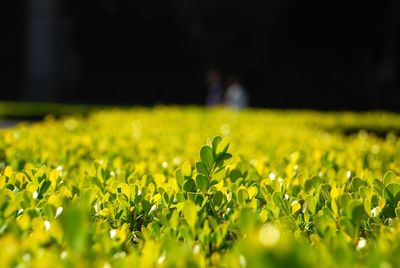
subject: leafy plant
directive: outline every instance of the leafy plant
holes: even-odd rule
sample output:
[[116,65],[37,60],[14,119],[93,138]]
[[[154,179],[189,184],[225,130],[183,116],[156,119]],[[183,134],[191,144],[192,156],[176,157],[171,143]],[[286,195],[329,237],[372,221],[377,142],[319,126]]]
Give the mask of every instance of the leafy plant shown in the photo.
[[[396,267],[399,262],[400,236],[400,141],[392,132],[383,138],[364,131],[351,135],[330,129],[372,125],[392,127],[398,116],[393,114],[366,114],[298,112],[282,112],[263,110],[233,111],[214,109],[158,107],[153,109],[102,110],[90,113],[87,118],[67,117],[56,120],[50,117],[39,123],[0,130],[0,248],[0,258],[4,267],[31,266],[174,267],[306,267],[315,266],[338,267],[369,266]],[[203,146],[204,140],[218,133]]]

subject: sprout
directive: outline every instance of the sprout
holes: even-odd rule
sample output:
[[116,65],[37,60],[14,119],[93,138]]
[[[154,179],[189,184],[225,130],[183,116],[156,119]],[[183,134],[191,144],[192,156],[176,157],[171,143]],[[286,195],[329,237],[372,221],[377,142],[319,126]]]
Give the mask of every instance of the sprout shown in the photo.
[[296,200],[293,200],[291,204],[291,206],[296,205],[294,204],[300,203]]
[[57,218],[63,211],[63,207],[58,207],[56,211],[55,217],[53,218]]
[[359,250],[363,249],[366,245],[366,241],[367,243],[366,239],[362,238],[360,238],[357,244],[356,249]]
[[51,223],[50,222],[46,220],[45,222],[44,220],[44,226],[46,231],[49,231],[51,226]]
[[115,236],[116,236],[117,232],[115,229],[111,229],[109,232],[109,235],[112,240]]
[[193,248],[193,252],[194,254],[198,254],[200,252],[200,248],[199,244],[195,244]]
[[60,257],[63,261],[64,258],[65,260],[66,258],[68,255],[69,254],[65,251],[62,251],[60,255]]
[[163,264],[166,258],[166,256],[165,252],[158,258],[157,263],[158,264],[160,265]]
[[22,208],[18,210],[17,215],[18,216],[22,214],[24,210],[24,208],[23,210]]
[[381,212],[381,208],[380,207],[376,207],[372,209],[371,210],[371,216],[375,217],[379,216],[380,212]]

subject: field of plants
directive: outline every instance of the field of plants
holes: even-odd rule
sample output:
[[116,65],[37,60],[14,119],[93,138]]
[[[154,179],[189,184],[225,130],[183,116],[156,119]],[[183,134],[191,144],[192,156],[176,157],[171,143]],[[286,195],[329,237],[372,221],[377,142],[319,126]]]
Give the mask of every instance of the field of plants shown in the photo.
[[89,109],[83,116],[78,114],[61,117],[48,116],[41,122],[27,123],[0,130],[0,267],[308,267],[374,267],[389,268],[400,267],[400,138],[400,115],[386,113],[329,113],[294,111],[204,109],[195,107],[160,107],[151,108]]

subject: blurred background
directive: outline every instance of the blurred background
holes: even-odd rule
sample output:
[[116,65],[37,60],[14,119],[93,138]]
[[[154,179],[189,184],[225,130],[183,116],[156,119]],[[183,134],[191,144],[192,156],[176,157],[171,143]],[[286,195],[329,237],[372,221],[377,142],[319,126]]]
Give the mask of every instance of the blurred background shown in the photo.
[[[382,109],[400,111],[399,49],[400,43],[400,0],[374,1],[339,1],[265,0],[133,0],[15,0],[5,3],[0,11],[2,34],[0,45],[0,99],[7,100],[130,105],[177,104],[206,104],[213,81],[218,81],[222,90],[226,90],[232,77],[240,78],[240,85],[246,89],[250,106],[277,108],[303,108],[337,110],[345,109],[356,110]],[[210,79],[210,71],[215,74]]]

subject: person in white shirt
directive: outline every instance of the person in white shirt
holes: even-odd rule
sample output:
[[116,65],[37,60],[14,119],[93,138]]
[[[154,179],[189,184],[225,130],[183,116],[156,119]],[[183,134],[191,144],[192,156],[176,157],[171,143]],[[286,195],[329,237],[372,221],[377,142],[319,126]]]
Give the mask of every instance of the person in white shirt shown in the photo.
[[225,93],[224,98],[224,102],[225,106],[230,107],[237,109],[241,109],[244,108],[248,106],[248,97],[247,93],[245,89],[240,83],[239,79],[235,77],[233,77],[228,80],[228,85],[229,85]]

